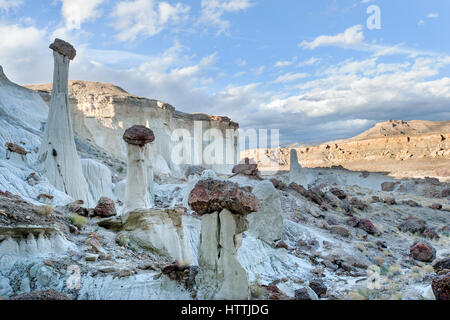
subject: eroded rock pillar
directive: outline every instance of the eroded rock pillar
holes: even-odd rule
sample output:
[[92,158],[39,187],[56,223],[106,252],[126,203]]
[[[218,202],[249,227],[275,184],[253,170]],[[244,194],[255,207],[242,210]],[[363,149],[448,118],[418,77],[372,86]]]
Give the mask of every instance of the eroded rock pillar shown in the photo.
[[240,187],[234,183],[209,179],[198,182],[196,186],[192,191],[189,198],[189,204],[197,213],[202,215],[202,220],[200,240],[198,251],[198,261],[200,270],[196,279],[202,299],[244,300],[249,299],[249,282],[247,272],[241,265],[237,257],[238,249],[241,245],[243,232],[248,230],[247,214],[257,211],[260,207],[259,200],[248,190]]
[[125,189],[125,213],[137,209],[147,209],[151,207],[151,202],[152,194],[148,191],[152,189],[153,181],[153,176],[149,176],[149,171],[152,172],[149,168],[148,160],[149,144],[155,140],[152,130],[144,126],[136,125],[126,130],[124,134],[123,138],[127,144],[127,152],[128,156],[127,161],[127,181]]
[[48,118],[45,128],[44,135],[41,146],[39,159],[43,166],[43,173],[48,179],[50,183],[76,200],[82,200],[89,205],[95,205],[94,200],[90,194],[87,183],[83,174],[81,162],[78,156],[75,143],[70,113],[69,97],[68,92],[68,77],[70,60],[74,59],[76,51],[71,44],[57,38],[49,47],[53,50],[54,60],[54,66],[53,85]]

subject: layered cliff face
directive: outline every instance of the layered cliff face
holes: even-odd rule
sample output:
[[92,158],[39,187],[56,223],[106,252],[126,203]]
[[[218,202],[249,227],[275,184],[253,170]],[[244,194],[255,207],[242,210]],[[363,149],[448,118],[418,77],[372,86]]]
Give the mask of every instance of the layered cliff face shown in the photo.
[[[321,167],[342,166],[351,170],[388,172],[397,177],[423,177],[428,176],[439,177],[445,180],[450,179],[450,121],[435,122],[425,121],[397,121],[393,120],[378,124],[373,128],[353,138],[345,140],[333,141],[315,146],[305,146],[296,148],[300,164],[304,167],[314,168]],[[279,149],[262,151],[265,156],[280,164],[281,169],[289,169],[289,149],[284,147]],[[252,156],[253,151],[248,152]]]
[[[170,105],[163,102],[135,96],[114,85],[96,82],[80,81],[69,81],[69,88],[71,113],[74,129],[78,137],[89,141],[113,156],[126,161],[126,146],[123,142],[122,135],[127,128],[137,124],[149,127],[153,130],[156,138],[150,148],[150,158],[156,174],[168,174],[179,175],[184,172],[183,165],[179,166],[173,158],[172,152],[178,143],[171,140],[171,136],[175,130],[187,130],[191,138],[190,145],[193,150],[195,143],[202,144],[205,148],[209,141],[202,141],[200,135],[204,135],[208,129],[217,129],[224,137],[224,149],[227,144],[232,147],[234,154],[238,156],[238,138],[227,137],[226,130],[238,130],[238,124],[233,122],[228,117],[212,116],[201,114],[189,114],[178,111]],[[45,101],[49,102],[52,87],[50,83],[45,85],[33,85],[27,87],[38,92]],[[231,172],[232,164],[208,163],[196,163],[223,173]]]

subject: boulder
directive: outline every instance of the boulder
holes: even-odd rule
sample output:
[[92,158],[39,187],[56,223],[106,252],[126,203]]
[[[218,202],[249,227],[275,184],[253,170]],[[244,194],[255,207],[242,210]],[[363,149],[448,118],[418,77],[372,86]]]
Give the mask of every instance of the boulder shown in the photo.
[[261,181],[253,190],[253,194],[257,197],[261,204],[261,208],[254,214],[248,216],[249,226],[249,232],[255,236],[270,242],[273,242],[282,238],[284,230],[283,223],[283,217],[280,196],[278,192],[270,181]]
[[447,257],[433,262],[433,267],[436,272],[437,273],[443,270],[449,269],[450,271],[450,257]]
[[337,197],[338,199],[343,200],[347,198],[347,194],[342,190],[337,188],[331,188],[329,191]]
[[285,183],[277,179],[271,178],[273,179],[270,179],[271,182],[275,188],[281,191],[285,191],[288,187]]
[[424,220],[409,216],[403,223],[402,223],[397,227],[403,232],[419,233],[423,233],[426,229],[426,223]]
[[327,288],[323,281],[318,279],[314,279],[309,282],[309,286],[319,297],[322,295],[326,294],[327,290]]
[[117,215],[116,209],[114,201],[108,198],[104,197],[102,197],[98,202],[98,203],[94,210],[95,215],[100,217],[105,218],[111,217]]
[[344,237],[350,237],[351,233],[350,234],[349,230],[344,227],[340,226],[332,226],[331,225],[330,230],[332,233],[340,235]]
[[199,175],[199,176],[206,170],[204,167],[197,165],[191,165],[187,167],[185,174],[186,177],[188,177],[192,175]]
[[442,190],[441,194],[442,198],[450,198],[450,188],[446,188]]
[[249,158],[245,158],[242,163],[237,164],[233,167],[232,172],[234,174],[241,174],[245,175],[254,176],[258,175],[258,165],[253,161],[255,160],[250,160]]
[[22,155],[27,155],[28,153],[25,149],[16,144],[7,142],[5,145],[8,151],[11,152],[16,153]]
[[411,254],[414,259],[423,262],[431,262],[435,259],[436,255],[436,251],[432,245],[426,241],[422,240],[415,243],[411,246],[410,251]]
[[305,287],[294,291],[296,292],[295,293],[295,300],[319,300],[319,299],[317,295],[312,289],[308,287]]
[[445,273],[447,274],[440,275],[433,278],[432,283],[432,289],[435,296],[436,300],[446,300],[446,301],[450,300],[450,273]]
[[378,233],[378,231],[372,222],[368,219],[361,219],[358,224],[358,227],[363,230],[372,235],[374,235]]
[[247,189],[239,187],[239,185],[233,182],[208,179],[199,181],[189,195],[188,204],[194,211],[201,215],[219,212],[223,209],[226,209],[230,211],[234,214],[246,215],[258,211],[261,207],[260,201],[250,192]]
[[433,203],[430,208],[436,210],[442,210],[443,208],[442,204],[438,203]]
[[381,187],[382,191],[388,192],[392,192],[395,188],[395,186],[399,183],[391,182],[385,182],[381,184]]
[[74,47],[69,43],[63,40],[56,38],[54,42],[49,46],[49,48],[70,59],[70,61],[74,59],[76,55],[76,51]]
[[140,125],[136,125],[126,130],[123,136],[123,141],[124,139],[126,143],[139,146],[141,147],[145,145],[146,144],[153,142],[155,139],[154,132],[145,126]]

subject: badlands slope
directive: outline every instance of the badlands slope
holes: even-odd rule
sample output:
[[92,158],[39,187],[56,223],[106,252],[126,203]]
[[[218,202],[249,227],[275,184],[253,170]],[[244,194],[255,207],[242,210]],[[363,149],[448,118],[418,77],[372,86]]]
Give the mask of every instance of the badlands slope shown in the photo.
[[[210,177],[232,181],[251,191],[261,199],[264,208],[251,219],[249,232],[245,232],[238,253],[238,260],[248,275],[251,299],[292,299],[304,292],[317,299],[307,288],[314,288],[321,299],[434,299],[431,284],[439,268],[431,261],[450,258],[450,184],[431,179],[416,179],[397,181],[383,175],[327,170],[311,175],[312,179],[304,186],[284,172],[258,179],[254,176],[238,175],[232,178],[208,170],[195,172],[190,177],[178,176],[180,170],[168,161],[165,147],[160,145],[152,156],[156,169],[166,173],[154,185],[154,210],[159,213],[176,210],[188,232],[182,243],[192,249],[192,270],[198,265],[200,236],[202,220],[186,203],[186,197],[197,181]],[[163,272],[174,259],[147,247],[144,239],[135,236],[154,235],[148,221],[136,219],[130,229],[118,231],[102,217],[86,216],[85,224],[70,218],[75,214],[92,211],[52,186],[40,171],[37,156],[48,111],[48,87],[35,87],[40,94],[10,82],[0,69],[0,298],[15,299],[29,295],[42,298],[42,290],[57,290],[60,295],[73,299],[199,299],[202,293],[195,285],[195,276],[186,283]],[[120,221],[123,192],[119,192],[124,179],[123,155],[125,144],[118,142],[125,128],[143,121],[155,130],[156,141],[168,143],[167,137],[176,125],[183,125],[190,130],[194,120],[201,120],[205,127],[229,128],[238,126],[226,118],[182,114],[165,104],[152,100],[135,97],[114,86],[76,81],[71,83],[73,120],[78,137],[79,154],[82,161],[102,169],[83,173],[93,181],[106,180],[105,188],[115,202]],[[6,142],[16,143],[29,152],[24,159],[16,154],[6,157]],[[427,241],[428,255],[424,258],[411,249],[417,240]],[[377,181],[377,185],[352,183],[368,178],[369,182]],[[434,151],[437,145],[424,148],[418,142],[416,149]],[[402,147],[405,137],[398,135],[397,147]],[[104,192],[91,192],[96,201]],[[53,206],[53,212],[43,210],[45,204]],[[444,160],[448,158],[448,146],[444,147]],[[273,238],[264,240],[256,231]],[[357,143],[390,137],[348,142]],[[382,191],[380,184],[389,182]],[[411,136],[412,142],[421,135]]]
[[[299,161],[303,167],[314,168],[321,167],[342,166],[350,170],[376,172],[386,172],[397,178],[413,178],[436,177],[442,180],[450,180],[450,121],[435,122],[418,120],[412,121],[391,120],[386,122],[378,123],[372,128],[351,139],[332,141],[313,146],[295,147],[298,154]],[[267,151],[274,162],[278,161],[282,169],[289,169],[289,149],[285,148]],[[250,156],[254,150],[247,152]]]

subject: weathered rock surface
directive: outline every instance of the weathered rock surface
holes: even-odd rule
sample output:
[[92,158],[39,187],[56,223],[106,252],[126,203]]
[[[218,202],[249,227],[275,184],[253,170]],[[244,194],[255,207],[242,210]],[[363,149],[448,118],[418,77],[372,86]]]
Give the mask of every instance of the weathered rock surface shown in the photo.
[[59,300],[71,300],[67,295],[62,293],[55,290],[45,290],[41,291],[37,291],[26,293],[12,297],[11,300],[48,300],[52,301]]
[[261,204],[261,208],[254,214],[248,216],[249,226],[249,232],[256,236],[271,242],[282,239],[284,230],[283,219],[280,196],[278,192],[270,181],[261,181],[253,190],[253,194],[257,197]]
[[[135,96],[112,84],[84,81],[69,81],[70,109],[74,130],[81,139],[92,141],[94,145],[104,150],[109,154],[123,161],[127,160],[127,151],[126,146],[123,142],[123,128],[128,128],[134,125],[145,125],[151,128],[157,138],[153,143],[148,156],[156,174],[184,174],[184,170],[177,164],[172,161],[172,153],[178,142],[172,141],[171,137],[174,130],[185,129],[192,138],[200,126],[204,132],[209,129],[218,129],[225,138],[224,144],[228,143],[233,149],[234,155],[239,154],[238,142],[236,136],[227,136],[227,130],[236,131],[240,126],[226,117],[214,116],[203,114],[189,114],[178,111],[172,106],[161,101]],[[49,102],[52,84],[26,86],[40,94],[44,101]],[[213,164],[201,163],[206,169],[213,169],[224,174],[230,174],[234,164]],[[195,163],[192,158],[189,163]]]
[[206,214],[215,212],[219,212],[223,209],[227,209],[233,213],[245,215],[256,211],[260,209],[261,205],[258,199],[249,191],[232,182],[209,179],[205,179],[198,182],[190,194],[188,202],[190,207],[199,214]]
[[242,267],[237,258],[237,251],[240,245],[240,241],[242,234],[246,229],[245,217],[238,215],[234,215],[229,211],[225,209],[219,213],[216,212],[202,217],[201,235],[198,252],[199,252],[199,263],[200,271],[197,277],[199,289],[203,299],[245,300],[249,299],[250,293],[248,276],[246,270]]
[[131,212],[123,217],[123,225],[122,229],[128,232],[131,240],[146,249],[153,251],[177,261],[178,265],[183,266],[191,264],[192,260],[192,252],[182,218],[184,210],[180,208],[178,209],[157,209],[139,210]]

